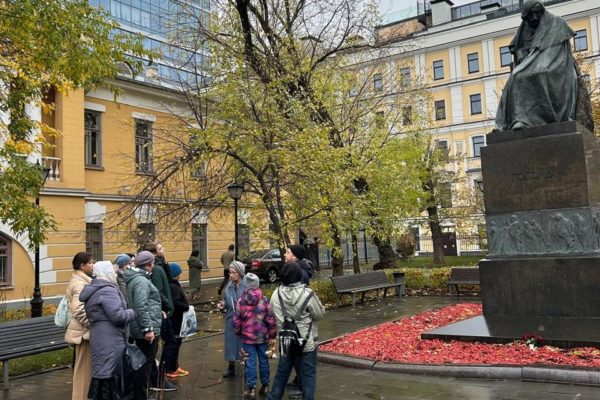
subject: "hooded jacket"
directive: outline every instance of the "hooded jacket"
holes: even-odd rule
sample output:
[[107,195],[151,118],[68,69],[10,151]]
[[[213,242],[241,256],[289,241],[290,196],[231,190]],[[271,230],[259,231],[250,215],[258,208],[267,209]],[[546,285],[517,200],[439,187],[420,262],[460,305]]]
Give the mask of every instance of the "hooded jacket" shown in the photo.
[[233,319],[233,325],[235,334],[241,337],[242,342],[246,344],[259,344],[266,343],[276,337],[277,327],[275,317],[272,311],[271,305],[267,297],[264,296],[260,288],[251,289],[247,287],[244,291],[237,304]]
[[[297,325],[301,335],[305,337],[308,331],[311,321],[314,322],[322,319],[326,311],[315,293],[308,303],[305,309],[300,311],[300,308],[311,291],[313,290],[298,282],[285,286],[283,285],[277,288],[273,294],[271,301],[273,309],[279,328],[283,323],[284,317],[279,297],[280,294],[284,305],[287,316],[294,316],[299,313],[299,318],[295,319]],[[317,327],[313,325],[305,347],[303,352],[311,352],[316,350],[315,336]]]
[[127,304],[117,285],[106,280],[94,279],[89,285],[85,286],[80,295],[80,300],[85,303],[85,310],[91,326],[90,331],[90,339],[92,355],[92,377],[100,379],[106,379],[119,374],[122,356],[126,345],[125,341],[128,322],[135,318],[135,311],[127,308]]
[[135,267],[131,267],[123,272],[123,278],[126,284],[127,294],[127,302],[132,309],[136,311],[136,318],[130,322],[130,334],[133,338],[142,339],[147,332],[153,331],[156,336],[160,335],[160,331],[162,322],[161,303],[161,296],[157,289],[150,280],[150,274],[143,270]]

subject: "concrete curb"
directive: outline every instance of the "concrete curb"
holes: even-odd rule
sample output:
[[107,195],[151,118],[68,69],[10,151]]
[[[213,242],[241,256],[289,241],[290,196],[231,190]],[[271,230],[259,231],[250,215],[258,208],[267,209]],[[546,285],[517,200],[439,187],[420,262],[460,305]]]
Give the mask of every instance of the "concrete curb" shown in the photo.
[[461,378],[516,380],[540,382],[551,382],[555,383],[600,386],[600,370],[582,369],[572,369],[556,367],[528,366],[460,365],[437,365],[394,363],[387,363],[332,353],[324,352],[318,352],[318,362],[359,369],[367,369],[386,372]]

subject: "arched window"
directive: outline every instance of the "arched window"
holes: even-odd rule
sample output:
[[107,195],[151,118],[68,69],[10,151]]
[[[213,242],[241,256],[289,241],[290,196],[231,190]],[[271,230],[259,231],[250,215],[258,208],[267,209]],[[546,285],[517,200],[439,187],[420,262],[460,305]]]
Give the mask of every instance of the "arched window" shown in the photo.
[[8,238],[1,234],[0,235],[0,286],[10,286],[12,283],[12,274],[11,251],[11,242]]

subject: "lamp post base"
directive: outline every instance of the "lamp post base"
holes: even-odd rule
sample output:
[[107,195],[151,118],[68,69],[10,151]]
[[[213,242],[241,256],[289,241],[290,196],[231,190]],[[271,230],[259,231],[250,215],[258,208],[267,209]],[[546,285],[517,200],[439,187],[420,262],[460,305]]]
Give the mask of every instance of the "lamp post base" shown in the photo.
[[40,288],[38,287],[33,290],[35,291],[34,292],[33,297],[30,302],[31,308],[31,317],[33,318],[38,317],[42,317],[43,311],[43,305],[44,301],[42,297]]

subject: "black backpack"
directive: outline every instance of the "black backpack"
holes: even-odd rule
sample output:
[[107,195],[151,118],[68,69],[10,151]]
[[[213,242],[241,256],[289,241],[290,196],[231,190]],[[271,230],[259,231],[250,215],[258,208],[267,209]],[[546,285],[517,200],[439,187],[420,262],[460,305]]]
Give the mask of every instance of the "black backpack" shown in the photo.
[[312,319],[311,321],[306,335],[303,339],[296,323],[296,322],[314,294],[315,293],[311,291],[304,301],[298,312],[294,317],[287,315],[284,304],[278,289],[278,295],[284,319],[283,323],[278,334],[280,355],[287,357],[299,356],[301,355],[310,335],[312,327]]

